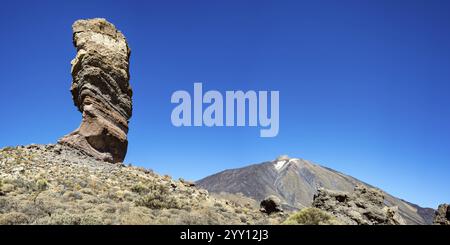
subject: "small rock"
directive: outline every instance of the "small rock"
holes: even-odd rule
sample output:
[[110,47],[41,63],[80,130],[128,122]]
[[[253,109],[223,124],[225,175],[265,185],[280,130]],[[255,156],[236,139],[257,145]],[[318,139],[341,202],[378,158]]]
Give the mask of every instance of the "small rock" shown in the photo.
[[54,153],[58,155],[62,154],[61,153],[61,149],[54,149]]
[[194,187],[195,185],[195,183],[190,181],[184,180],[183,178],[179,178],[179,180],[184,186],[189,187]]
[[1,191],[5,192],[3,193],[8,193],[13,191],[15,188],[15,186],[11,184],[3,184],[1,188]]
[[21,174],[25,172],[25,171],[24,167],[17,167],[13,169],[13,172],[17,173],[21,173]]
[[74,200],[79,200],[83,199],[82,195],[78,192],[68,191],[64,193],[63,196],[64,199],[73,201]]

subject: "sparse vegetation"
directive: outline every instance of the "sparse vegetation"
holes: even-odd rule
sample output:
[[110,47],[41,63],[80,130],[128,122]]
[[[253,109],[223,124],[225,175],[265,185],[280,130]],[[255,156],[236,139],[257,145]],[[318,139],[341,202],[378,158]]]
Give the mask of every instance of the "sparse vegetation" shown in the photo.
[[9,212],[11,213],[1,214],[0,215],[0,225],[8,225],[27,224],[29,221],[29,217],[26,215],[22,213],[16,212]]
[[144,192],[147,193],[136,201],[136,205],[140,206],[144,206],[148,208],[155,209],[169,209],[173,208],[178,209],[182,208],[180,201],[176,199],[171,195],[170,195],[168,187],[161,185],[157,183],[153,182],[147,187],[143,188],[148,191]]
[[99,161],[64,146],[58,145],[30,145],[30,146],[0,149],[0,171],[2,175],[0,183],[0,224],[78,224],[82,225],[97,224],[279,224],[284,217],[269,217],[259,212],[254,200],[239,196],[210,196],[206,190],[198,189],[175,180],[168,176],[160,176],[148,170],[142,168],[121,166]]
[[303,209],[291,215],[283,224],[288,225],[337,225],[339,224],[337,220],[331,215],[327,213],[326,212],[316,208],[303,208]]
[[35,192],[33,193],[34,197],[33,198],[33,202],[36,203],[36,200],[39,195],[40,194],[48,188],[48,183],[46,179],[41,179],[43,178],[36,180],[35,188]]
[[141,195],[144,194],[148,193],[149,191],[147,187],[141,183],[134,185],[131,189],[131,191]]

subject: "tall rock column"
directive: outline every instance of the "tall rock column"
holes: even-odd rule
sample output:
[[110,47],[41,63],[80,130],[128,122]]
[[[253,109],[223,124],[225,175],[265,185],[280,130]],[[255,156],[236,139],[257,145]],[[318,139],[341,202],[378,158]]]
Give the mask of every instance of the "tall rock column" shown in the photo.
[[123,34],[115,28],[115,26],[104,19],[96,18],[97,19],[78,20],[73,25],[73,42],[77,50],[77,55],[72,61],[72,82],[71,91],[73,99],[75,105],[82,114],[82,122],[78,129],[60,139],[59,143],[73,147],[101,160],[114,163],[123,162],[127,151],[127,137],[129,120],[132,114],[132,90],[129,83],[129,64],[130,50]]

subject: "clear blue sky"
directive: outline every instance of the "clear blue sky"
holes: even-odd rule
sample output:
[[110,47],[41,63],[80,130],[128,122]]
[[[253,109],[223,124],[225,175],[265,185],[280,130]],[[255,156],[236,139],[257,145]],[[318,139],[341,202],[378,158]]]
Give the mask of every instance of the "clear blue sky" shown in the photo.
[[[438,203],[450,202],[449,174],[450,168],[450,1],[360,1],[79,1],[10,1],[2,3],[0,10],[1,41],[0,50],[0,114],[0,146],[56,142],[58,138],[78,127],[81,116],[73,104],[69,90],[71,82],[70,61],[76,53],[72,43],[71,23],[80,18],[105,17],[125,33],[132,49],[131,80],[134,91],[134,114],[130,124],[128,162],[153,169],[159,173],[195,180],[222,170],[270,160],[282,154],[308,159],[351,175],[407,200],[425,206],[436,207]],[[169,98],[175,90],[185,89],[192,91],[193,82],[203,82],[204,90],[280,90],[280,132],[276,138],[259,138],[259,128],[187,128],[174,128],[169,117],[174,106]]]

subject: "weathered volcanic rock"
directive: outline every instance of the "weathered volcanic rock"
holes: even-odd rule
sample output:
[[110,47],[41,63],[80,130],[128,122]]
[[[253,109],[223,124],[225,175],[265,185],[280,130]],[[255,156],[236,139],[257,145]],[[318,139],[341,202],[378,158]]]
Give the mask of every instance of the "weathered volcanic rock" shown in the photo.
[[282,212],[283,210],[281,206],[281,200],[277,197],[272,195],[265,198],[265,199],[261,201],[260,206],[261,207],[260,211],[265,213],[269,214],[277,212]]
[[450,205],[448,204],[440,204],[438,208],[435,213],[434,224],[443,225],[450,225]]
[[96,18],[97,19],[79,20],[73,24],[73,41],[77,51],[77,55],[71,63],[73,80],[71,90],[74,103],[82,114],[82,122],[78,129],[60,139],[59,143],[78,149],[100,160],[116,163],[124,160],[127,150],[127,144],[128,122],[132,114],[132,90],[129,83],[129,64],[130,50],[123,34],[115,28],[115,26],[104,19]]
[[407,224],[398,213],[398,207],[389,207],[384,204],[384,196],[382,192],[378,190],[361,186],[356,186],[353,193],[338,191],[332,191],[321,188],[319,188],[313,202],[312,206],[328,212],[334,215],[342,223],[350,225],[401,225]]

